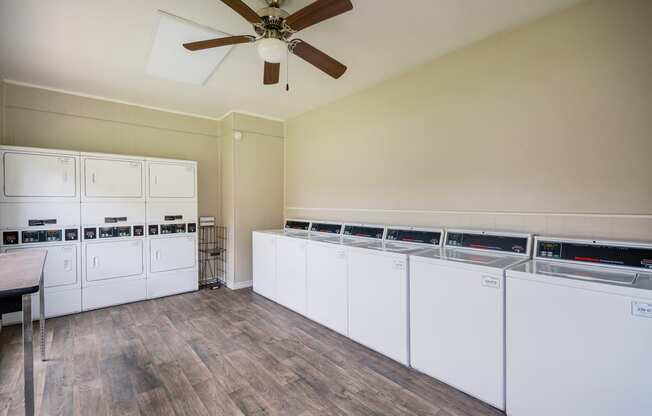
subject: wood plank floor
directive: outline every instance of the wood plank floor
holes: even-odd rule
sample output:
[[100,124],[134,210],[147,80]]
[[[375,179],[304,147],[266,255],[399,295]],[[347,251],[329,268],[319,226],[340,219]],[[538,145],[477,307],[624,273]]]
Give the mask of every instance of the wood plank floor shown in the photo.
[[[450,416],[501,415],[498,411],[445,385],[398,364],[247,290],[235,291],[209,290],[104,309],[48,320],[46,326],[47,333],[48,361],[36,363],[37,410],[43,415],[280,415],[286,416],[349,415],[424,415]],[[19,326],[4,327],[0,335],[0,416],[23,414],[21,330]],[[34,357],[39,358],[38,347]]]

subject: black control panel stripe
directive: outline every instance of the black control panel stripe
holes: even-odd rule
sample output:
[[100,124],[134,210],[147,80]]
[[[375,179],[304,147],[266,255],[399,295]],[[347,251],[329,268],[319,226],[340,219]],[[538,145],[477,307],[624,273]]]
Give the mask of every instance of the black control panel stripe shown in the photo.
[[334,234],[341,234],[342,224],[320,223],[316,223],[312,222],[310,231],[314,232],[318,232]]
[[383,235],[384,229],[380,227],[366,226],[346,225],[344,229],[344,235],[356,237],[360,237],[378,239],[382,239]]
[[519,236],[509,236],[490,234],[469,233],[457,232],[450,232],[447,234],[446,245],[449,247],[459,247],[504,252],[518,254],[523,254],[527,253],[528,238]]
[[433,245],[439,245],[441,238],[441,231],[428,231],[420,230],[398,229],[388,229],[386,237],[387,241],[405,242],[414,243],[419,243]]
[[572,261],[590,264],[639,268],[648,270],[652,269],[652,248],[647,248],[634,246],[614,245],[599,243],[568,242],[551,240],[538,240],[536,256],[540,258]]
[[308,231],[309,229],[310,222],[306,221],[301,221],[287,220],[285,224],[285,228],[288,229],[303,230]]

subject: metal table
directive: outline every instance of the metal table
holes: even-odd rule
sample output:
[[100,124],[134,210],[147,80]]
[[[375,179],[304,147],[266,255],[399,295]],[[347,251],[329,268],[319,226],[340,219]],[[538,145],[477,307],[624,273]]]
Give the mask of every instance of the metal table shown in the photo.
[[33,352],[32,314],[32,294],[38,291],[40,296],[40,331],[41,359],[45,361],[44,311],[45,307],[44,302],[43,272],[47,254],[47,250],[26,250],[0,254],[0,299],[18,296],[22,296],[24,363],[24,381],[25,415],[34,416],[34,375]]

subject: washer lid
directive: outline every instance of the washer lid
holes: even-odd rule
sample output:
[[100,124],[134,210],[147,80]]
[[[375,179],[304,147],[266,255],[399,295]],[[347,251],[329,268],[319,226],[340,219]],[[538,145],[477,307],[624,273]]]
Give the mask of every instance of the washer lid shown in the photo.
[[598,281],[615,284],[626,285],[633,285],[637,278],[638,273],[631,271],[625,271],[596,267],[585,267],[577,265],[570,265],[545,261],[536,261],[534,264],[534,273],[567,278]]

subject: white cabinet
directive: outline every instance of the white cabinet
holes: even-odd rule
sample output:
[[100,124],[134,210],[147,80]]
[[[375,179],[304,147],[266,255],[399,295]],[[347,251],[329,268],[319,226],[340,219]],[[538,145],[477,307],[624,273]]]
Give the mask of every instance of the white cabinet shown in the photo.
[[103,224],[119,226],[127,223],[141,225],[145,224],[146,212],[146,208],[145,203],[141,202],[124,203],[118,203],[113,202],[109,203],[81,203],[81,214],[82,224],[87,225],[99,225]]
[[82,201],[99,201],[103,202],[112,201],[144,201],[144,159],[125,157],[117,157],[109,155],[94,155],[82,154],[83,188]]
[[420,371],[457,388],[498,408],[504,409],[504,280],[501,269],[491,273],[430,263],[417,257],[412,257],[410,265],[410,328],[411,365]]
[[133,278],[144,277],[145,272],[144,261],[144,239],[127,240],[87,243],[85,243],[84,263],[85,267],[85,280],[84,285],[100,284],[104,281],[113,279],[133,277]]
[[303,239],[283,236],[277,236],[276,258],[277,266],[276,272],[277,280],[277,301],[284,306],[297,312],[305,315],[306,309],[306,255],[307,241]]
[[80,223],[80,206],[78,202],[43,202],[39,203],[35,202],[29,202],[27,203],[11,203],[3,204],[0,208],[0,227],[6,228],[47,227],[66,227],[77,228]]
[[147,187],[148,191],[147,195],[148,201],[177,201],[182,200],[193,201],[197,201],[197,166],[196,162],[191,162],[173,161],[149,159],[147,162]]
[[147,203],[147,222],[153,224],[188,222],[196,221],[198,217],[197,214],[197,202],[163,202],[161,203]]
[[372,250],[356,249],[349,248],[349,321],[349,337],[358,342],[387,356],[405,365],[409,365],[408,354],[408,290],[406,258],[402,255],[376,252]]
[[1,171],[3,190],[0,202],[54,202],[79,201],[79,158],[78,153],[6,147],[1,149],[2,165]]
[[151,238],[149,244],[150,266],[150,271],[153,273],[191,268],[195,267],[197,254],[196,239],[194,235],[182,235],[171,237]]
[[260,232],[253,232],[252,236],[253,268],[253,290],[257,293],[267,298],[275,301],[277,299],[276,292],[276,235]]
[[348,275],[348,266],[346,249],[338,244],[310,242],[307,250],[307,317],[344,335],[348,335],[347,309]]

